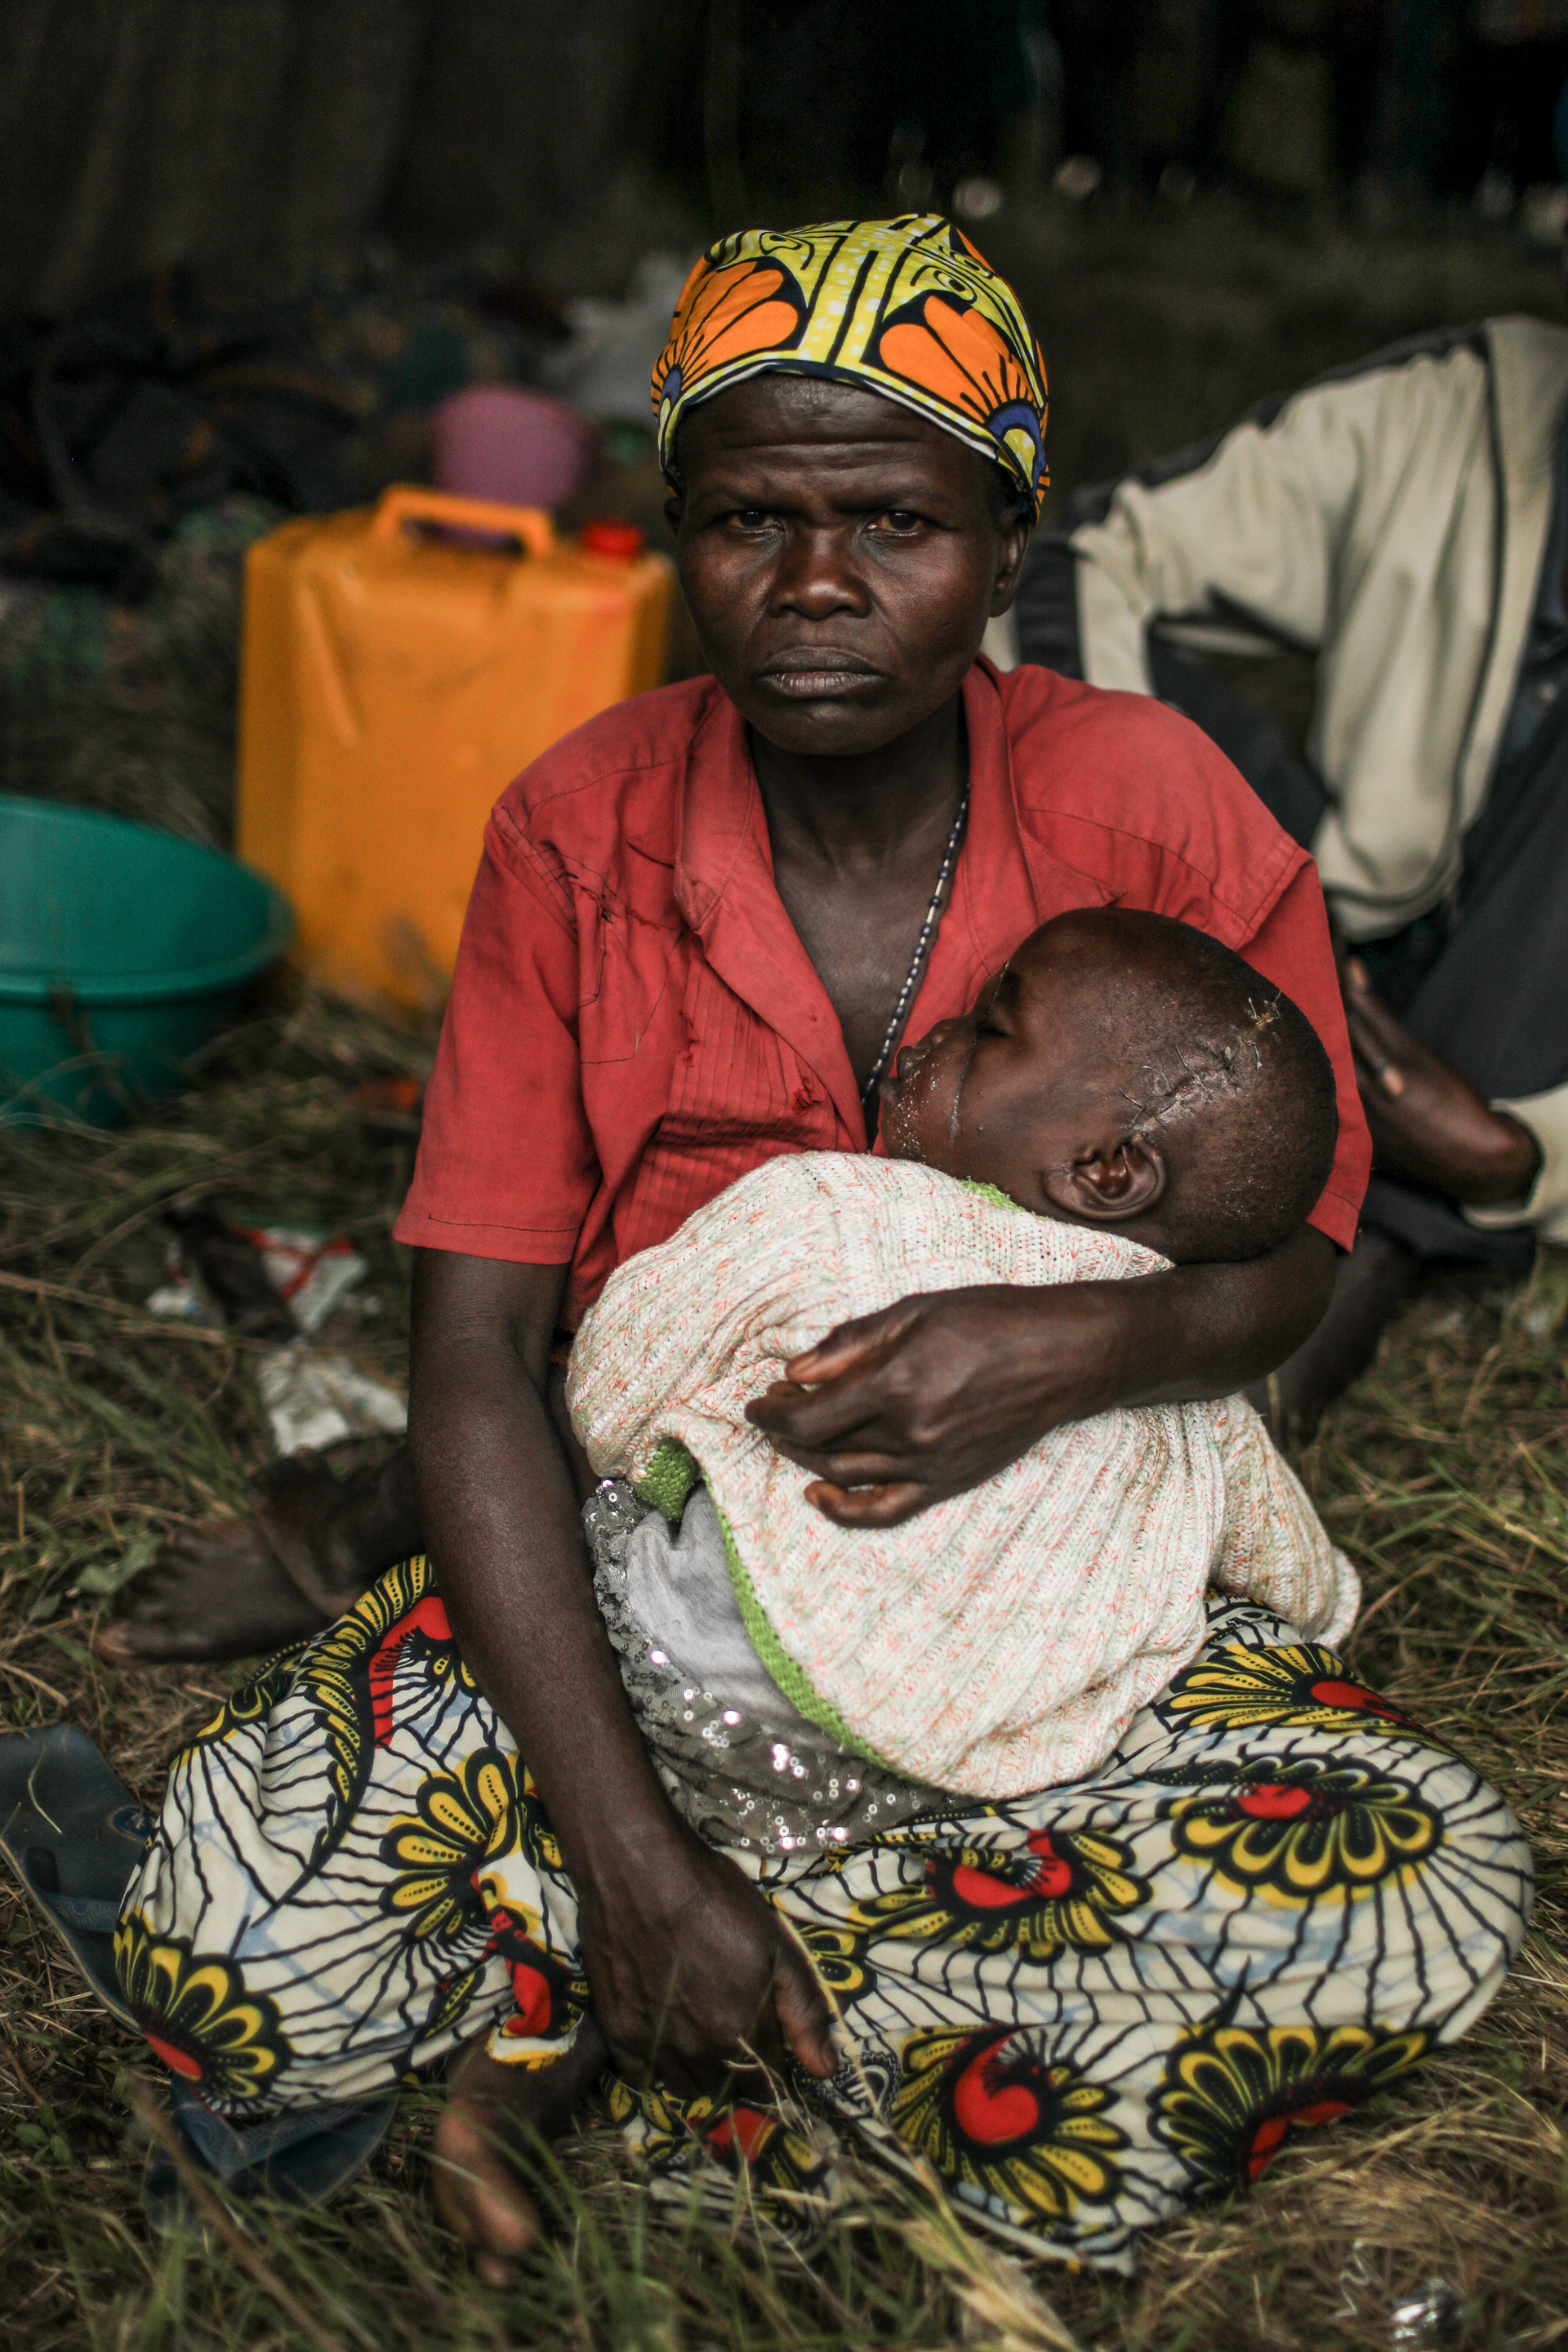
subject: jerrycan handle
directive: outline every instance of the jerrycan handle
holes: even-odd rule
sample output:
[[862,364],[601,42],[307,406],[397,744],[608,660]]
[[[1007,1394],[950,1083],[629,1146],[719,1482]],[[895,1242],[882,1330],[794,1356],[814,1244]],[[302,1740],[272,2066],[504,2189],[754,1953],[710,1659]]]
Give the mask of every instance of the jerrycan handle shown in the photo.
[[551,518],[542,509],[512,506],[454,495],[416,485],[396,485],[384,490],[377,502],[371,527],[373,537],[395,537],[407,522],[428,522],[451,525],[497,537],[514,536],[527,554],[541,558],[555,552],[557,543]]

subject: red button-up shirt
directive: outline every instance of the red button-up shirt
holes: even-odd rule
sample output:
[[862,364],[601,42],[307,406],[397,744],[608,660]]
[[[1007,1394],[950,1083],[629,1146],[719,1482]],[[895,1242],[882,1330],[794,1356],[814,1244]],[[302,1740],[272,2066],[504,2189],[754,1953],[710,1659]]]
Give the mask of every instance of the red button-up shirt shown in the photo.
[[[554,746],[506,791],[489,824],[426,1110],[416,1176],[395,1233],[401,1242],[504,1260],[571,1265],[562,1319],[573,1328],[618,1262],[668,1237],[688,1215],[752,1168],[780,1153],[866,1148],[859,1098],[837,1016],[774,887],[770,844],[742,719],[711,678],[696,678],[617,706]],[[1029,666],[1002,676],[982,660],[963,686],[970,761],[971,814],[953,887],[905,1034],[911,1037],[972,1005],[982,983],[1041,921],[1069,909],[1116,902],[1171,915],[1212,933],[1290,996],[1312,1022],[1336,1066],[1341,1126],[1336,1161],[1310,1221],[1344,1248],[1352,1244],[1370,1160],[1316,872],[1207,737],[1156,700],[1098,690]]]

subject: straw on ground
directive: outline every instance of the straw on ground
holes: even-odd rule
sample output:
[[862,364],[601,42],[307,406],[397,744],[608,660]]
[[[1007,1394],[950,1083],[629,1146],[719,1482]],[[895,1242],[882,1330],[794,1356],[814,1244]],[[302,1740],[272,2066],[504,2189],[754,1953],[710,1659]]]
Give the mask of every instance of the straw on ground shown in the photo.
[[[1355,2122],[1288,2146],[1250,2199],[1190,2219],[1154,2242],[1131,2284],[1023,2268],[971,2236],[925,2188],[861,2160],[857,2196],[816,2268],[717,2229],[700,2215],[650,2217],[601,2117],[535,2167],[552,2234],[514,2293],[478,2289],[429,2219],[425,2152],[435,2092],[413,2092],[369,2174],[326,2216],[248,2222],[245,2260],[222,2235],[156,2241],[137,2205],[146,2130],[134,2111],[136,2052],[68,1970],[6,1884],[0,1896],[0,2352],[146,2352],[300,2342],[441,2352],[495,2346],[715,2347],[1093,2346],[1113,2352],[1392,2347],[1391,2315],[1442,2279],[1454,2290],[1460,2347],[1568,2344],[1568,1949],[1563,1937],[1568,1822],[1568,1260],[1550,1257],[1528,1288],[1504,1294],[1487,1276],[1436,1277],[1413,1300],[1372,1377],[1342,1405],[1301,1465],[1333,1532],[1361,1566],[1368,1599],[1353,1664],[1501,1785],[1532,1836],[1541,1886],[1536,1928],[1514,1979],[1477,2032]],[[152,1318],[144,1301],[163,1274],[163,1208],[215,1195],[283,1215],[321,1214],[370,1257],[384,1312],[333,1337],[384,1378],[402,1376],[405,1275],[388,1235],[412,1164],[413,1126],[355,1097],[367,1077],[420,1074],[432,1041],[309,1003],[224,1043],[200,1092],[118,1136],[8,1135],[0,1140],[0,1722],[26,1726],[71,1714],[90,1730],[144,1801],[156,1801],[170,1750],[207,1715],[226,1675],[206,1668],[116,1676],[93,1662],[86,1638],[128,1558],[145,1559],[170,1528],[237,1507],[268,1446],[248,1347]]]

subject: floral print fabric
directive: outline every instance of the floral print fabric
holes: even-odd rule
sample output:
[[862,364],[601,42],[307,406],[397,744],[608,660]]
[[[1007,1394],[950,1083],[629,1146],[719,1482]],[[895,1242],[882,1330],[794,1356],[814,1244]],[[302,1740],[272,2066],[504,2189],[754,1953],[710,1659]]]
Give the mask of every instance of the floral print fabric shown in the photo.
[[660,464],[670,476],[679,424],[686,408],[759,373],[780,370],[848,383],[913,408],[1004,467],[1033,519],[1048,478],[1043,453],[1048,393],[1043,358],[1015,294],[958,228],[936,215],[873,222],[840,222],[782,232],[749,231],[720,239],[699,260],[680,297],[666,346],[655,366],[651,385]]
[[[829,2084],[796,2088],[775,2113],[611,2086],[611,2105],[661,2195],[743,2200],[800,2242],[847,2192],[837,2152],[844,2132],[861,2133],[897,2163],[927,2160],[965,2211],[1035,2250],[1126,2268],[1139,2233],[1199,2200],[1248,2187],[1289,2137],[1355,2111],[1473,2021],[1498,1989],[1523,1935],[1532,1886],[1528,1850],[1509,1809],[1474,1773],[1352,1677],[1340,1658],[1253,1604],[1213,1601],[1205,1646],[1089,1779],[999,1804],[945,1803],[808,1864],[736,1853],[805,1945],[840,2013],[844,2064]],[[242,2123],[380,2092],[482,2031],[498,2059],[547,2065],[568,2046],[585,2007],[573,1890],[524,1763],[458,1659],[427,1563],[395,1569],[345,1618],[240,1692],[174,1767],[157,1838],[128,1895],[116,1943],[121,1982],[153,2051],[225,2116]]]

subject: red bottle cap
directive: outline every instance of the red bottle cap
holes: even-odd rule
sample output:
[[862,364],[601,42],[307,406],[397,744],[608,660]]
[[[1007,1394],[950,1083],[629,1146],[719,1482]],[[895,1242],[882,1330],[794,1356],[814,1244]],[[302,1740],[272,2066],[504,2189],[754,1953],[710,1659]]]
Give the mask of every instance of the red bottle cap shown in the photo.
[[638,527],[627,521],[606,518],[589,520],[581,530],[578,541],[580,552],[629,563],[641,555],[645,545],[645,534]]

